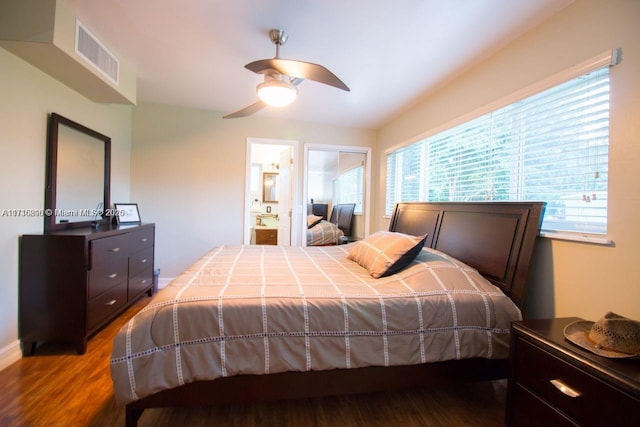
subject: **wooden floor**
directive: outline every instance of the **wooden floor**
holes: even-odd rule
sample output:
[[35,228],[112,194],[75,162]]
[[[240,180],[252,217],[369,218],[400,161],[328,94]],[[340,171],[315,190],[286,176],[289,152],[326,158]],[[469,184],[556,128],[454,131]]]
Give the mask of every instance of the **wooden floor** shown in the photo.
[[[144,426],[308,426],[328,427],[339,426],[503,426],[506,384],[503,380],[421,390],[278,402],[270,402],[207,408],[175,409],[154,409],[145,411],[138,424]],[[146,297],[130,309],[89,341],[87,353],[81,356],[75,355],[72,348],[51,346],[38,348],[34,356],[22,359],[0,372],[0,427],[15,426],[124,426],[124,408],[115,405],[109,371],[109,361],[112,339],[120,327],[147,302]]]

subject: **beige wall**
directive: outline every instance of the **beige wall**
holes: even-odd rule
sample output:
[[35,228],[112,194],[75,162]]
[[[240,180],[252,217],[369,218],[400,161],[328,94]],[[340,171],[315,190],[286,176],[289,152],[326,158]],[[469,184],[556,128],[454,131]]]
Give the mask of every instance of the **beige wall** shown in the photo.
[[302,197],[302,171],[304,144],[328,144],[372,147],[375,143],[375,131],[303,122],[254,117],[223,120],[220,113],[155,104],[140,104],[134,110],[131,161],[131,200],[139,203],[143,221],[156,222],[156,267],[161,269],[161,278],[174,277],[216,244],[242,244],[247,138],[286,139],[299,141],[298,160],[300,168],[300,197]]
[[[131,124],[131,107],[101,105],[93,103],[7,51],[0,47],[0,213],[5,209],[38,209],[44,207],[44,197],[47,113],[56,112],[112,138],[112,198],[127,200],[129,196],[129,167]],[[43,231],[43,217],[11,217],[0,216],[0,296],[0,363],[2,363],[2,352],[17,352],[18,326],[18,235],[28,233],[38,233]]]
[[[611,70],[609,218],[609,238],[615,242],[612,247],[545,239],[539,239],[525,314],[531,317],[576,316],[594,320],[611,310],[640,320],[640,275],[636,253],[640,253],[640,222],[637,218],[640,207],[640,188],[636,171],[640,162],[640,58],[640,2],[636,0],[576,0],[573,4],[540,26],[531,31],[484,62],[459,77],[412,109],[407,111],[379,130],[378,141],[379,162],[383,162],[385,150],[478,109],[571,66],[584,61],[608,49],[620,47],[623,51],[623,62]],[[374,223],[379,228],[384,228],[388,222],[384,217],[384,193],[377,200]],[[378,185],[383,193],[385,175],[383,170],[378,179]]]

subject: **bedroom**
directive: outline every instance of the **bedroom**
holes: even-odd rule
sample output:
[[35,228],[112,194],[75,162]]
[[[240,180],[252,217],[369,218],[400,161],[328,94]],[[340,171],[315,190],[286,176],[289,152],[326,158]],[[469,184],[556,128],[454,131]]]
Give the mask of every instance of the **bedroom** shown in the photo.
[[[166,279],[174,276],[213,245],[241,241],[245,147],[246,136],[291,139],[312,143],[335,141],[355,146],[374,147],[372,170],[383,171],[385,150],[585,60],[605,50],[617,47],[623,48],[623,60],[613,76],[611,125],[609,238],[616,244],[612,247],[540,238],[531,280],[536,290],[528,296],[527,314],[532,317],[578,316],[593,320],[610,310],[636,319],[640,318],[640,290],[635,255],[640,249],[640,229],[635,213],[640,210],[640,196],[635,169],[640,160],[638,117],[640,113],[640,34],[635,24],[640,13],[637,1],[578,0],[470,69],[421,98],[388,123],[376,129],[354,128],[255,116],[242,122],[222,122],[222,113],[184,107],[142,103],[134,107],[95,104],[1,48],[0,106],[1,170],[3,181],[0,196],[4,208],[41,207],[44,181],[46,114],[55,110],[109,134],[115,140],[112,155],[112,201],[138,201],[143,220],[158,223],[156,258]],[[17,235],[42,230],[41,218],[0,218],[0,238],[3,256],[0,271],[0,353],[3,367],[20,357],[17,339],[18,250]],[[384,174],[373,174],[371,230],[386,229],[389,219],[384,217]],[[181,253],[176,258],[171,247],[181,247]],[[226,185],[207,185],[222,180]],[[222,146],[225,156],[219,155]]]

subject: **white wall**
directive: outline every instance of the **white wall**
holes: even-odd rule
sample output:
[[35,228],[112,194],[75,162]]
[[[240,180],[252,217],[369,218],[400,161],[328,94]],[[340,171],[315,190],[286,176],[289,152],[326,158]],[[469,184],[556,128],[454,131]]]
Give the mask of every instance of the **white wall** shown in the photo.
[[[485,61],[457,78],[379,130],[379,161],[384,165],[384,150],[458,118],[556,73],[589,59],[608,49],[621,47],[623,51],[623,62],[611,69],[609,201],[608,235],[615,243],[613,247],[544,239],[539,239],[529,291],[526,313],[531,317],[577,316],[593,320],[600,318],[608,310],[640,320],[640,274],[636,254],[640,253],[640,188],[636,171],[640,162],[640,28],[640,0],[577,0],[565,9]],[[378,197],[375,220],[378,228],[384,228],[388,222],[384,217],[384,194]],[[384,191],[385,174],[383,169],[378,177],[378,188]]]
[[221,113],[156,104],[141,104],[134,109],[131,163],[131,199],[139,204],[143,221],[156,223],[156,267],[161,269],[161,278],[175,277],[213,246],[225,244],[242,244],[246,154],[246,141],[248,137],[299,141],[299,191],[302,198],[302,171],[304,143],[368,146],[375,145],[375,131],[303,122],[254,117],[222,120]]
[[0,255],[0,370],[4,360],[11,360],[18,350],[18,235],[30,233],[41,233],[43,229],[43,217],[1,216],[3,209],[38,209],[44,207],[44,198],[47,116],[51,112],[56,112],[112,138],[112,177],[111,184],[112,200],[129,200],[129,178],[131,119],[131,107],[95,104],[2,48],[0,50]]

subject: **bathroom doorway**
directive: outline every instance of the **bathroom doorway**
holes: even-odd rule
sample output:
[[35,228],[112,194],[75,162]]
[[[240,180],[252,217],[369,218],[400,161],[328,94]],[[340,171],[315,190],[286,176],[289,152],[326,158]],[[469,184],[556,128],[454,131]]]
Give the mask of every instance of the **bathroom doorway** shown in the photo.
[[298,141],[252,138],[247,138],[247,156],[245,197],[244,244],[274,244],[287,246],[300,244],[299,231],[300,215],[296,215],[294,207],[299,205],[298,186],[298,170],[297,161]]

